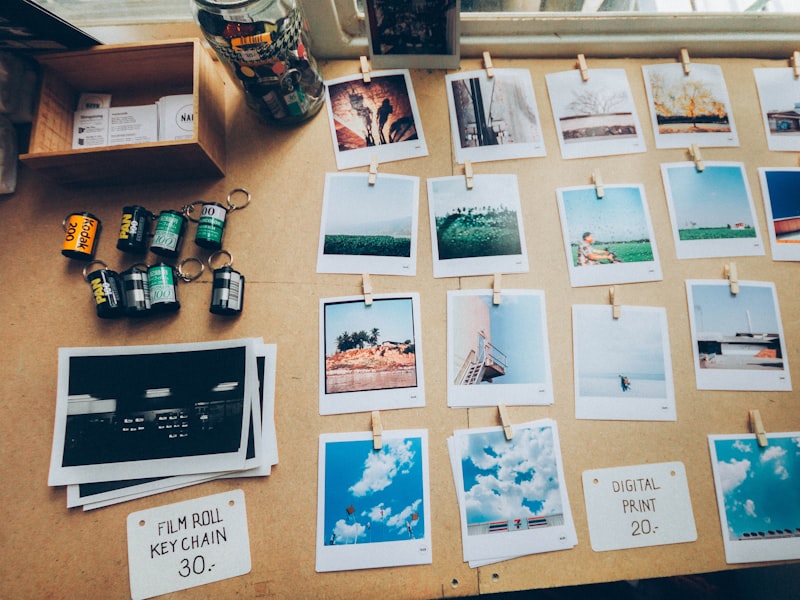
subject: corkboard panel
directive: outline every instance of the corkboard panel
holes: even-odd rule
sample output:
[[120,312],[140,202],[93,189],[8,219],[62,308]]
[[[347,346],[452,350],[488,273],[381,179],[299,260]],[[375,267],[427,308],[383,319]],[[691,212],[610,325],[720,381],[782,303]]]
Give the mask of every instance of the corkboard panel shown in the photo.
[[[474,164],[475,173],[514,173],[518,177],[530,266],[529,273],[503,276],[503,287],[545,290],[555,397],[552,407],[510,407],[515,422],[548,417],[558,421],[567,487],[579,541],[572,550],[520,558],[473,570],[462,561],[458,511],[445,440],[456,429],[499,424],[496,409],[448,409],[446,401],[446,292],[451,289],[492,287],[492,277],[433,279],[425,179],[464,173],[453,159],[443,71],[413,70],[412,78],[429,150],[427,157],[382,164],[379,172],[420,176],[419,258],[416,277],[372,276],[375,292],[420,292],[427,405],[422,409],[387,411],[381,416],[386,429],[423,427],[429,429],[433,558],[432,565],[322,574],[314,573],[317,439],[321,433],[368,430],[369,414],[318,415],[318,299],[361,292],[361,277],[315,273],[324,174],[337,171],[326,113],[295,129],[273,129],[256,121],[233,84],[226,86],[228,169],[225,179],[136,184],[79,189],[59,187],[22,166],[17,193],[0,201],[2,273],[6,300],[0,308],[6,359],[0,363],[0,454],[3,466],[0,500],[8,513],[0,526],[0,536],[7,558],[0,566],[2,597],[93,597],[99,588],[110,598],[129,597],[125,521],[130,512],[241,487],[246,495],[253,565],[251,574],[179,593],[175,597],[358,597],[430,598],[726,570],[706,435],[747,431],[747,410],[758,407],[768,430],[800,431],[800,410],[794,392],[709,392],[695,389],[684,281],[689,278],[721,278],[725,259],[676,260],[659,163],[689,160],[686,149],[655,150],[640,66],[677,60],[677,53],[660,61],[631,59],[589,60],[589,68],[625,68],[633,92],[648,149],[644,154],[562,161],[543,76],[574,67],[574,59],[493,59],[495,68],[516,67],[531,70],[546,145],[547,157]],[[46,486],[52,440],[58,347],[190,342],[256,336],[277,344],[276,415],[280,462],[268,479],[212,482],[86,513],[66,508],[65,490]],[[648,198],[664,281],[617,286],[622,305],[666,306],[679,420],[665,423],[579,421],[574,418],[571,305],[607,303],[607,287],[570,288],[554,191],[560,187],[589,184],[598,167],[606,184],[641,183]],[[210,277],[180,287],[181,311],[168,319],[105,322],[96,318],[80,265],[60,256],[61,223],[68,211],[85,210],[98,215],[104,224],[97,257],[120,271],[133,262],[114,247],[122,206],[141,203],[156,212],[197,201],[221,200],[235,187],[245,187],[253,193],[252,205],[231,215],[224,235],[236,268],[248,277],[245,311],[237,320],[221,320],[209,314]],[[694,543],[601,553],[591,551],[580,474],[587,469],[679,460],[685,464],[698,534]],[[767,151],[752,68],[788,65],[787,61],[740,58],[701,61],[722,65],[740,138],[740,147],[704,149],[705,160],[744,161],[763,240],[768,240],[757,168],[764,166],[797,166],[797,154]],[[767,256],[736,259],[740,278],[776,282],[793,381],[800,386],[800,308],[797,263],[776,263]],[[321,65],[327,79],[358,72],[358,61],[332,61]],[[482,68],[478,60],[463,60],[462,71]],[[189,239],[183,255],[198,254]]]

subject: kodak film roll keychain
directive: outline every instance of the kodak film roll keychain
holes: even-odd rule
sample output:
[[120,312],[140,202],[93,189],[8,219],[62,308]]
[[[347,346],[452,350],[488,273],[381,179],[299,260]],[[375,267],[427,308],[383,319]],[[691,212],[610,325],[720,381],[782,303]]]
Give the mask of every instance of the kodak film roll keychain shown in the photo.
[[[214,314],[230,316],[241,314],[243,306],[245,279],[240,273],[232,269],[232,254],[226,250],[218,250],[208,257],[209,267],[213,269],[213,282],[210,306],[210,312]],[[218,268],[214,268],[214,263],[220,256],[227,256],[228,261]]]
[[[235,210],[244,208],[250,203],[251,195],[245,188],[237,188],[228,193],[226,200],[226,205],[216,202],[202,203],[200,217],[196,220],[198,224],[195,238],[195,242],[198,246],[212,250],[221,250],[222,242],[227,215]],[[245,197],[243,204],[237,205],[232,200],[237,194]],[[187,215],[192,212],[194,205],[189,205]]]
[[119,274],[112,270],[102,261],[95,260],[84,266],[83,277],[90,285],[95,303],[97,316],[101,318],[115,318],[123,315],[125,309],[124,302],[121,292],[121,284]]
[[120,251],[136,254],[144,254],[147,250],[153,216],[153,214],[144,207],[137,205],[123,207],[118,238],[116,246]]
[[122,286],[125,308],[125,314],[134,317],[140,317],[149,315],[151,311],[151,305],[149,288],[148,267],[145,263],[136,263],[120,274]]
[[86,212],[75,212],[67,215],[62,223],[65,234],[61,252],[64,256],[75,259],[88,261],[93,259],[102,222],[93,214]]
[[185,206],[183,211],[169,210],[161,211],[157,219],[152,241],[150,247],[151,252],[158,255],[171,258],[177,257],[179,255],[183,239],[187,225],[187,219],[184,212],[189,208]]

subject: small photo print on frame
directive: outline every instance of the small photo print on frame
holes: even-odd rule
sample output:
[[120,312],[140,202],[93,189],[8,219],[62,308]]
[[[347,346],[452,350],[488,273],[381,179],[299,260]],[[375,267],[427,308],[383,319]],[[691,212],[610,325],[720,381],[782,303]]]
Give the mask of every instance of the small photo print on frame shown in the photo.
[[367,304],[364,295],[320,300],[320,415],[336,414],[416,407],[425,406],[419,295],[412,293],[401,295],[380,294],[372,296],[372,304]]
[[510,405],[548,405],[553,403],[553,395],[544,292],[537,290],[519,290],[503,289],[499,305],[493,303],[493,290],[449,290],[447,296],[448,362],[448,406],[455,407]]
[[368,26],[367,31],[372,68],[402,68],[457,69],[460,63],[460,0],[430,0],[423,2],[408,2],[404,0],[364,0],[364,7]]
[[546,156],[538,111],[530,73],[527,69],[495,69],[492,78],[484,70],[450,74],[445,77],[452,135],[457,163],[462,164],[467,160],[474,162]]
[[675,401],[666,311],[659,307],[621,306],[619,318],[613,318],[612,306],[590,305],[574,305],[572,310],[573,328],[576,419],[616,420],[676,421]]
[[661,171],[671,219],[677,257],[679,259],[737,256],[760,256],[765,254],[754,206],[743,163],[707,162],[703,171],[698,171],[694,162],[662,163]]
[[326,81],[327,108],[338,170],[370,165],[374,155],[380,163],[426,156],[428,152],[409,72],[406,68],[373,72],[369,83],[364,82],[363,76],[359,74]]
[[708,438],[726,559],[729,564],[800,559],[800,487],[796,484],[800,473],[800,432],[767,433],[767,446],[760,447],[755,434],[739,435],[709,435]]
[[800,193],[800,168],[762,168],[758,170],[765,206],[765,210],[773,260],[780,261],[800,261]]
[[518,187],[516,175],[474,175],[472,190],[468,189],[463,176],[432,178],[427,179],[431,229],[434,277],[451,277],[506,273],[521,273],[529,270]]
[[603,198],[598,198],[596,188],[592,185],[557,189],[558,203],[571,285],[575,287],[629,283],[662,280],[662,274],[651,221],[643,187],[639,185],[606,185]]
[[646,148],[642,130],[625,71],[621,69],[589,69],[589,80],[583,82],[579,70],[575,70],[546,74],[546,82],[557,129],[563,159],[581,158],[645,152]]
[[786,391],[792,390],[785,338],[774,284],[770,282],[739,281],[738,292],[732,295],[729,282],[713,280],[687,280],[686,285],[697,387],[701,390]]
[[734,122],[727,90],[721,68],[717,65],[693,63],[689,75],[684,73],[683,65],[679,63],[642,66],[657,148],[689,148],[694,142],[700,146],[722,147],[729,146],[740,146]]
[[475,428],[455,431],[453,436],[448,440],[460,512],[464,561],[496,561],[519,556],[573,548],[577,539],[567,493],[556,422],[548,419],[513,425],[513,439],[506,439],[502,427]]
[[55,424],[48,484],[52,486],[240,470],[245,468],[251,406],[257,399],[258,387],[254,341],[244,340],[169,345],[69,348],[59,348],[58,377]]
[[364,173],[326,173],[317,267],[319,273],[362,273],[412,276],[416,274],[419,186],[419,177],[380,173],[373,184],[369,184],[369,175]]
[[800,78],[795,77],[793,68],[758,68],[753,70],[758,92],[769,151],[800,151]]
[[383,430],[380,450],[373,449],[373,436],[368,432],[325,434],[320,436],[319,449],[316,552],[316,572],[326,572],[424,564],[432,563],[430,495],[427,430]]

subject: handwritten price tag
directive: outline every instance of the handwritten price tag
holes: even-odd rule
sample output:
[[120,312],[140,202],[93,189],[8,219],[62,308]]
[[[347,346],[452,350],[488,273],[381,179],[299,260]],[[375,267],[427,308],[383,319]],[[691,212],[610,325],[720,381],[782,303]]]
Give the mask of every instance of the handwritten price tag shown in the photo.
[[251,560],[244,494],[241,489],[129,514],[127,521],[129,571],[132,600],[140,600],[245,574],[251,571]]
[[583,486],[592,548],[596,551],[603,551],[695,541],[697,536],[684,465],[679,462],[671,462],[585,471],[583,475]]

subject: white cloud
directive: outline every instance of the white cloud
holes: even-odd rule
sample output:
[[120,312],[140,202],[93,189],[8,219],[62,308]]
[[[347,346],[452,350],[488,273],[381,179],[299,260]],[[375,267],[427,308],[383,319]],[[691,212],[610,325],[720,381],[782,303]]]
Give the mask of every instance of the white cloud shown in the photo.
[[392,527],[400,529],[404,529],[406,526],[406,522],[410,520],[413,513],[416,512],[422,501],[421,499],[418,499],[410,505],[406,507],[400,512],[389,518],[386,522],[387,527]]
[[765,462],[783,457],[786,453],[786,450],[781,447],[773,445],[770,445],[761,455],[761,463]]
[[397,474],[408,470],[412,466],[415,453],[411,449],[411,441],[405,443],[401,440],[392,440],[387,443],[388,447],[379,452],[370,452],[364,463],[364,469],[361,479],[348,489],[355,497],[362,497],[384,489],[390,485]]
[[738,439],[731,445],[736,449],[744,453],[748,453],[752,452],[751,445],[745,444],[742,440]]
[[719,462],[718,467],[718,474],[723,493],[726,494],[740,485],[747,477],[751,464],[749,460],[744,460],[738,461],[733,459],[729,462]]
[[787,480],[790,476],[788,471],[784,465],[778,464],[775,468],[775,473],[778,478],[782,480]]
[[382,521],[386,519],[391,515],[392,511],[392,507],[386,507],[384,503],[380,503],[367,511],[362,512],[362,516],[367,517],[370,521],[374,522],[378,522]]
[[344,519],[339,519],[334,526],[333,532],[337,544],[348,543],[352,543],[356,541],[356,536],[359,538],[365,537],[366,533],[366,527],[359,523],[348,524]]
[[756,517],[755,506],[755,502],[751,499],[747,499],[744,503],[744,509],[747,514],[751,517]]

